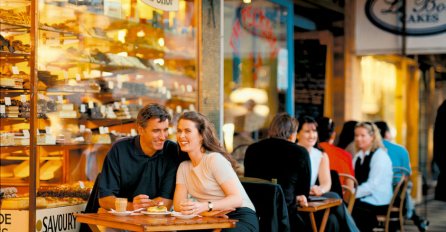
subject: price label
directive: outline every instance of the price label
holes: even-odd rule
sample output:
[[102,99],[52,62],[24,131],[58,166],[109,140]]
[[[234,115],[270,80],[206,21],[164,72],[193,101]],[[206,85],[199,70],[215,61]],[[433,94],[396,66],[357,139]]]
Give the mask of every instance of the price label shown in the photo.
[[105,114],[106,110],[106,107],[103,105],[101,105],[100,110],[101,113],[104,114]]
[[30,135],[29,130],[23,130],[24,139],[25,138],[30,138]]
[[5,102],[5,105],[10,106],[11,104],[11,98],[10,97],[6,97],[4,98]]
[[126,104],[126,99],[125,98],[121,98],[121,102],[122,104]]
[[108,108],[107,106],[107,115],[112,116],[110,115],[114,115],[113,107],[109,106]]
[[109,89],[113,89],[114,87],[114,82],[112,81],[108,81],[108,87]]
[[169,90],[167,90],[166,94],[166,98],[169,99],[171,99],[171,91]]
[[137,134],[136,130],[135,129],[131,129],[130,133],[132,137],[133,136],[136,136]]
[[102,127],[99,127],[99,132],[100,134],[104,134],[105,132],[104,127],[100,126]]
[[51,127],[45,127],[45,130],[46,134],[51,134]]
[[85,187],[85,185],[83,181],[79,181],[79,187],[82,189],[86,188]]
[[46,135],[45,136],[45,144],[51,145],[52,144],[56,144],[56,138],[48,134]]
[[195,106],[192,104],[189,105],[189,110],[191,111],[195,111]]
[[12,72],[14,75],[18,75],[19,74],[19,70],[17,66],[12,66]]
[[114,102],[114,105],[115,109],[119,109],[120,107],[120,103],[118,102]]
[[81,81],[81,75],[80,74],[76,74],[76,81]]
[[59,95],[57,97],[57,102],[62,103],[63,103],[63,96]]
[[85,132],[86,126],[84,125],[80,125],[79,128],[80,133],[81,133]]
[[141,107],[143,104],[143,102],[141,98],[138,99],[138,103]]
[[26,95],[20,95],[21,102],[26,103],[27,99]]
[[191,85],[187,85],[186,87],[186,91],[190,93],[191,91],[192,93],[193,89]]
[[6,114],[6,106],[4,105],[0,105],[0,113],[4,114],[5,112]]
[[117,87],[118,89],[122,89],[122,84],[123,82],[119,80],[117,82]]
[[85,104],[81,104],[80,107],[80,111],[81,113],[85,113],[86,111],[86,105]]
[[94,108],[94,104],[93,101],[89,101],[88,104],[88,108],[90,109]]
[[109,127],[104,127],[104,133],[109,133]]

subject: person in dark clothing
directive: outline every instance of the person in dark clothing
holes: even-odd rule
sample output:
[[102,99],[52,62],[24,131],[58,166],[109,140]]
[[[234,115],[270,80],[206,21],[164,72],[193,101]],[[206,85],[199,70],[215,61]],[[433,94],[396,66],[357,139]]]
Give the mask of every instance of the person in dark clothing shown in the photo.
[[339,135],[339,139],[337,145],[339,147],[345,150],[351,154],[353,158],[354,153],[355,155],[354,146],[354,136],[355,138],[354,132],[355,126],[359,122],[351,120],[353,121],[348,121],[343,124],[343,127],[340,134]]
[[435,200],[446,201],[446,142],[445,144],[446,138],[446,101],[445,99],[438,109],[434,127],[434,161],[438,166],[440,171],[435,192]]
[[298,124],[294,118],[285,113],[280,113],[274,117],[269,129],[269,138],[260,141],[250,145],[247,149],[244,162],[245,168],[245,176],[266,179],[266,180],[277,179],[277,183],[282,187],[287,205],[290,221],[291,231],[296,231],[305,227],[305,224],[302,219],[298,214],[297,209],[298,205],[307,206],[307,198],[310,191],[310,177],[311,173],[309,156],[307,150],[295,143]]
[[115,142],[105,158],[99,182],[99,205],[106,210],[115,209],[114,202],[117,197],[123,198],[127,198],[129,202],[126,209],[131,210],[157,205],[162,202],[169,209],[171,208],[176,178],[176,173],[180,160],[179,149],[176,143],[167,140],[170,116],[164,107],[157,104],[149,104],[139,111],[137,118],[137,127],[139,135],[134,137],[123,139]]

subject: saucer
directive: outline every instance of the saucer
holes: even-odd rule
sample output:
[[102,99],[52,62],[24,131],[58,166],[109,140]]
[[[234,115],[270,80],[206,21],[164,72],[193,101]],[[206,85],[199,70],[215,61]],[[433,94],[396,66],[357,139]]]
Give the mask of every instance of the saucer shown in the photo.
[[167,216],[171,214],[172,213],[168,211],[164,212],[155,212],[141,211],[141,213],[149,216],[153,216],[158,217]]
[[186,215],[179,212],[173,212],[172,211],[171,216],[181,219],[191,219],[198,216],[199,215],[195,214]]
[[114,211],[109,211],[107,212],[117,216],[127,216],[133,213],[133,211],[126,211],[122,212]]

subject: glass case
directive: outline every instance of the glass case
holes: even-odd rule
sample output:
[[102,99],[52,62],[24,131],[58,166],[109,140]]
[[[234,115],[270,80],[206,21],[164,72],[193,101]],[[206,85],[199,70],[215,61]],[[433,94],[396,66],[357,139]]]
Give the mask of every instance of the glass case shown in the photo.
[[[166,106],[174,118],[183,111],[196,109],[197,99],[197,82],[198,48],[197,34],[198,12],[197,1],[180,0],[176,11],[165,11],[154,8],[138,0],[83,0],[48,0],[38,1],[37,16],[30,12],[31,0],[2,0],[0,4],[0,32],[1,38],[0,61],[0,121],[0,149],[1,187],[22,187],[25,194],[29,177],[30,137],[35,135],[38,167],[36,175],[39,196],[59,196],[62,189],[76,189],[90,186],[101,169],[102,162],[112,143],[122,137],[137,135],[135,120],[139,109],[146,104],[156,102]],[[32,49],[30,45],[31,17],[38,19],[37,46],[35,61],[37,68],[34,84],[30,81],[33,74],[30,70]],[[36,131],[31,134],[29,125],[31,120],[36,120]],[[29,110],[31,105],[37,107],[36,114]],[[37,95],[36,99],[29,98],[33,90]],[[61,195],[72,196],[69,190]]]

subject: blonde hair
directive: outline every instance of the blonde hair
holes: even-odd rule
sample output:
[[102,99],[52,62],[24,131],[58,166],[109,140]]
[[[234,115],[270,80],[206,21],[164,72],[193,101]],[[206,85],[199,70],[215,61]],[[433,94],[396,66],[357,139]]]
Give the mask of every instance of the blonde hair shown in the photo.
[[[373,138],[372,145],[370,149],[371,152],[373,152],[377,150],[379,148],[384,148],[384,146],[382,140],[382,136],[381,136],[379,128],[373,123],[372,122],[364,121],[365,122],[360,122],[356,124],[355,129],[358,128],[362,128],[366,129],[369,134]],[[359,151],[360,149],[355,142],[355,147],[356,151]]]

